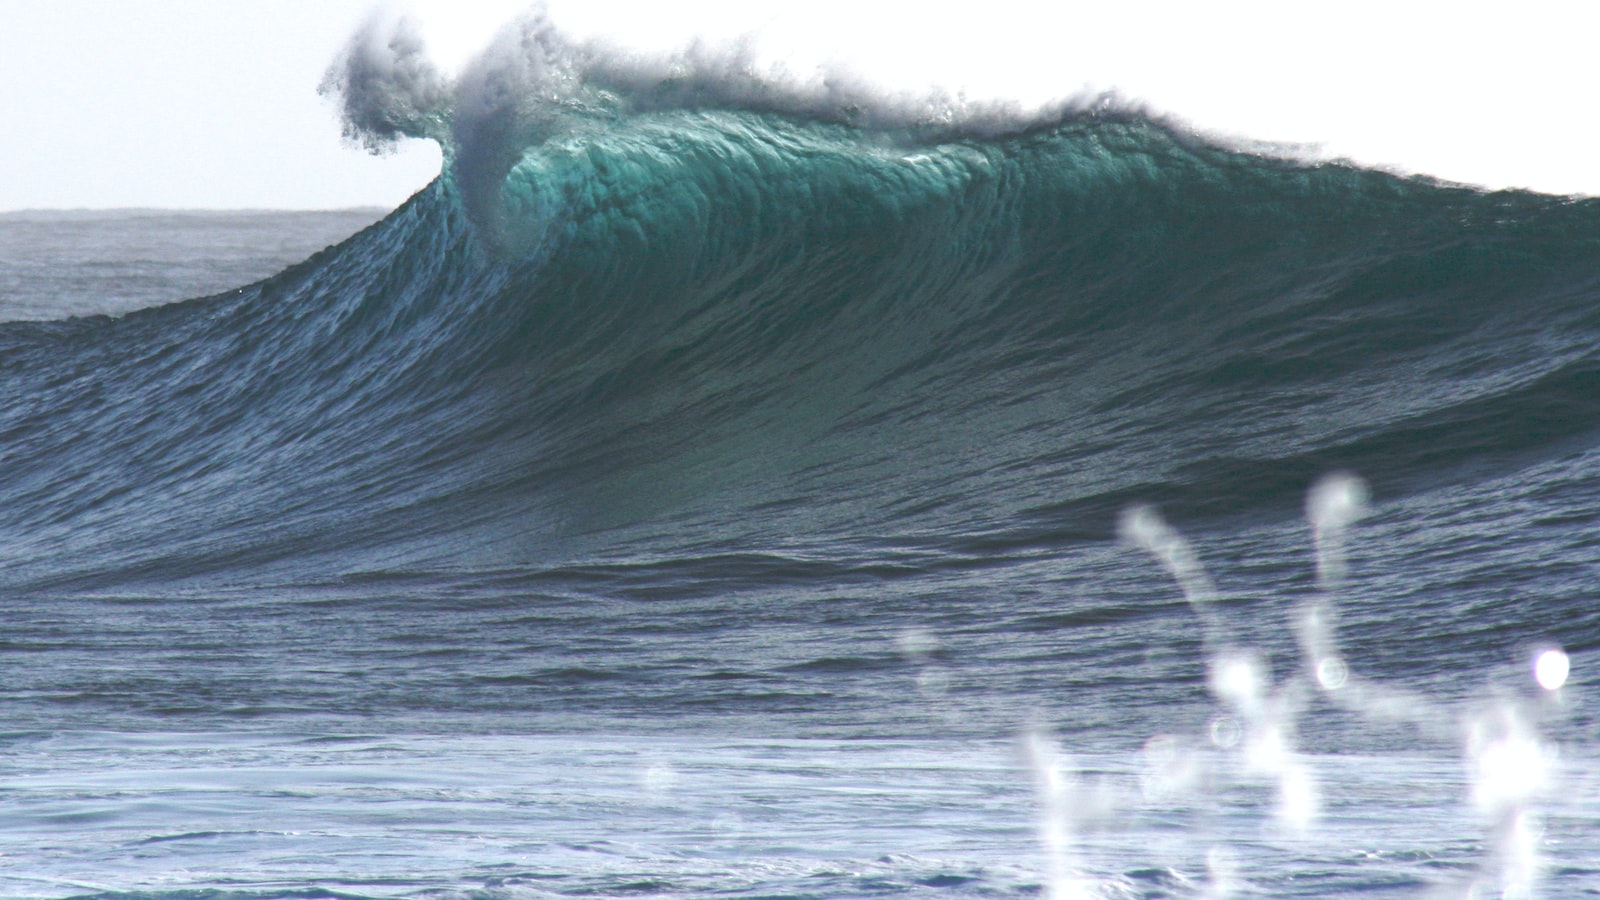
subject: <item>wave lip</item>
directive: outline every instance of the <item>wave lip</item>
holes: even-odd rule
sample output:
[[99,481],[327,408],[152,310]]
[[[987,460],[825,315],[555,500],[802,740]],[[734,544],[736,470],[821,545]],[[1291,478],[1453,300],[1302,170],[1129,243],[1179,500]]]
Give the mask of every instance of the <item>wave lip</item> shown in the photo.
[[699,40],[669,54],[628,51],[604,40],[577,40],[558,28],[543,9],[535,8],[502,27],[489,45],[454,79],[446,78],[430,60],[415,22],[382,10],[368,19],[326,72],[320,91],[338,102],[345,138],[375,153],[387,152],[404,137],[438,141],[470,203],[480,206],[526,149],[574,130],[652,112],[715,110],[773,114],[801,120],[847,125],[868,132],[912,132],[921,140],[1001,136],[1055,124],[1092,110],[1150,114],[1139,105],[1109,93],[1081,91],[1030,106],[1003,99],[976,99],[949,90],[889,91],[836,62],[802,72],[760,58],[751,36],[718,44]]

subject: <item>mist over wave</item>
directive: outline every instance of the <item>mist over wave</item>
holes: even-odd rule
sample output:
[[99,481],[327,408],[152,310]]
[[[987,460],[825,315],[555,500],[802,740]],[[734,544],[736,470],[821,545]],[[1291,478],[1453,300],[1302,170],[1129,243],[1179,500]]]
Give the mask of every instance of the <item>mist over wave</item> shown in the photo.
[[757,53],[753,36],[719,42],[696,40],[672,53],[633,51],[601,38],[577,39],[559,29],[538,5],[500,28],[489,45],[450,80],[431,63],[423,37],[413,19],[380,8],[367,20],[327,72],[320,90],[338,100],[346,138],[380,154],[406,138],[433,139],[446,149],[469,206],[488,208],[505,172],[526,149],[567,134],[586,132],[605,120],[657,112],[711,110],[765,113],[929,140],[941,136],[1014,134],[1095,107],[1136,110],[1136,104],[1106,95],[1072,94],[1030,107],[1003,99],[978,99],[932,87],[920,91],[890,90],[869,80],[841,61],[799,72]]

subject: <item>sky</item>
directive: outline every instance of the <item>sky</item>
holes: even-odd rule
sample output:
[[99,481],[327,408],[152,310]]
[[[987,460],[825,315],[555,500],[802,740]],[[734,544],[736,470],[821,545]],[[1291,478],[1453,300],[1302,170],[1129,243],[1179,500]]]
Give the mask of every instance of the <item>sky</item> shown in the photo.
[[[1085,90],[1115,89],[1217,136],[1297,145],[1297,151],[1474,184],[1600,195],[1600,118],[1592,114],[1597,77],[1588,43],[1600,29],[1600,5],[1530,0],[1483,13],[1460,4],[1388,2],[1292,4],[1218,0],[1214,2],[1086,3],[990,0],[962,5],[875,0],[547,0],[553,21],[579,37],[604,37],[621,46],[666,51],[698,36],[716,41],[754,33],[764,56],[798,71],[825,61],[842,62],[887,89],[916,91],[931,85],[1038,103]],[[258,4],[200,0],[0,0],[0,209],[114,207],[313,209],[396,205],[436,175],[441,155],[427,142],[411,141],[389,156],[375,157],[343,142],[333,105],[316,92],[326,68],[375,5],[374,0],[275,0]],[[442,69],[459,68],[522,3],[518,0],[416,0],[407,4]]]

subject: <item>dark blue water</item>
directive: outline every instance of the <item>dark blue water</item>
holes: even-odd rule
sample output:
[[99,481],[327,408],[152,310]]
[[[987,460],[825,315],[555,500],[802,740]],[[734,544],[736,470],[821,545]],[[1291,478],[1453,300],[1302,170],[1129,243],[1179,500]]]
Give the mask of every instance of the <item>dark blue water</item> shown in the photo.
[[[1134,113],[1085,107],[1006,126],[717,99],[692,80],[641,93],[613,71],[555,116],[514,108],[401,123],[449,146],[441,177],[380,223],[259,283],[131,313],[0,324],[0,897],[109,897],[936,896],[1456,895],[1470,889],[1569,896],[1598,891],[1593,718],[1600,443],[1600,202],[1475,189],[1234,152]],[[1363,475],[1372,500],[1347,533],[1348,576],[1319,587],[1304,492],[1336,470]],[[1198,611],[1159,563],[1118,537],[1119,514],[1151,502],[1189,539],[1217,594]],[[1572,669],[1559,691],[1535,684],[1531,661],[1561,647]],[[1325,654],[1308,652],[1304,613],[1316,603],[1337,627]]]

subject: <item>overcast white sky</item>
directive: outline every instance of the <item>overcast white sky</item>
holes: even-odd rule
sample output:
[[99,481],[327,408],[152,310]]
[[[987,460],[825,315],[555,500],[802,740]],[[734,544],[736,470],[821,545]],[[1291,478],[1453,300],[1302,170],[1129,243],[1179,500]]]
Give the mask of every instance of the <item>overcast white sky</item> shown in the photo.
[[[1321,143],[1327,153],[1473,183],[1600,194],[1600,118],[1593,114],[1597,78],[1591,41],[1600,30],[1600,5],[1534,0],[1483,14],[1460,4],[1384,2],[1293,4],[1263,2],[1048,4],[1033,0],[987,0],[962,6],[894,0],[677,0],[550,0],[552,17],[578,34],[613,33],[625,42],[666,47],[701,33],[721,37],[761,27],[766,46],[802,62],[841,56],[892,87],[913,88],[934,80],[977,93],[1041,100],[1090,87],[1115,87],[1214,131],[1273,141]],[[180,0],[0,0],[0,209],[78,207],[320,208],[397,204],[438,172],[438,152],[417,142],[391,157],[375,158],[342,144],[332,107],[315,93],[321,74],[374,3],[370,0],[274,0],[258,3]],[[415,0],[411,5],[445,66],[461,63],[520,2],[513,0]]]

